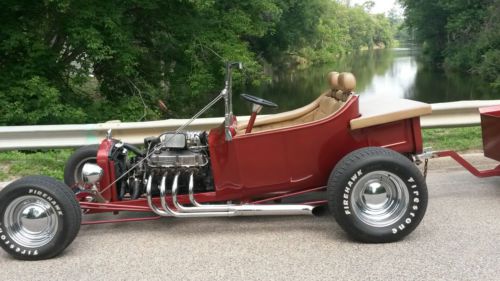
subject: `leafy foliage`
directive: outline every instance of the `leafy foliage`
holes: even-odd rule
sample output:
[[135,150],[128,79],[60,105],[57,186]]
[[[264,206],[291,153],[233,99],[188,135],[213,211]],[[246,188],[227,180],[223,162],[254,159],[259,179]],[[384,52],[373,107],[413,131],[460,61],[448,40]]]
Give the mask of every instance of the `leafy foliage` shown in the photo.
[[[390,45],[392,34],[386,17],[369,15],[361,6],[350,8],[336,1],[326,0],[301,1],[297,0],[209,1],[187,0],[162,1],[158,0],[46,0],[42,1],[7,0],[0,2],[0,93],[0,125],[98,122],[113,119],[125,121],[187,116],[216,94],[223,77],[223,60],[241,60],[246,66],[245,74],[235,77],[236,86],[252,81],[257,83],[264,79],[263,64],[303,64],[327,61],[348,52],[381,44]],[[160,101],[168,106],[163,111],[157,106]]]
[[363,47],[372,48],[376,45],[388,45],[392,44],[393,31],[390,26],[388,19],[382,15],[371,15],[361,6],[349,7],[335,1],[317,0],[306,1],[294,0],[284,0],[280,6],[283,12],[279,22],[276,26],[276,32],[268,34],[254,43],[255,49],[262,50],[266,60],[272,62],[281,61],[290,62],[290,58],[295,59],[292,63],[301,64],[304,60],[314,63],[330,61],[348,52],[356,51]]
[[430,61],[447,68],[476,74],[491,82],[493,87],[500,88],[500,32],[500,0],[480,0],[476,1],[462,0],[399,0],[406,7],[406,21],[408,25],[414,28],[418,39],[423,42]]

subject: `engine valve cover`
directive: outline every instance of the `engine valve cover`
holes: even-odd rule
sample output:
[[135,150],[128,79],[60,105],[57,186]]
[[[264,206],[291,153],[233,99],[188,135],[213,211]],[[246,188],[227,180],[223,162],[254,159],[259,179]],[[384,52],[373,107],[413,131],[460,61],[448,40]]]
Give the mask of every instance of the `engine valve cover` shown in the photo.
[[173,151],[167,150],[159,153],[155,153],[149,158],[148,162],[149,166],[154,167],[177,167],[181,166],[184,167],[203,166],[208,163],[206,156],[200,153],[195,153],[188,150],[177,151]]

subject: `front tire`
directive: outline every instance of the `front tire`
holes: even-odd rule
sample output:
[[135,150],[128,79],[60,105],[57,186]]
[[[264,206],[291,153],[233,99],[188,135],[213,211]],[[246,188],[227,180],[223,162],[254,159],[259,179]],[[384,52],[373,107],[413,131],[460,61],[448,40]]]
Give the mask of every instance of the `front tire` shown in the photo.
[[347,155],[339,162],[330,175],[327,188],[328,194],[329,207],[340,226],[354,239],[365,242],[378,243],[398,241],[412,232],[421,221],[426,211],[428,196],[425,180],[416,166],[409,160],[397,152],[388,149],[376,147],[369,147],[356,150]]
[[0,192],[0,246],[12,256],[17,259],[26,260],[39,260],[51,258],[61,253],[75,238],[80,228],[81,220],[81,211],[73,193],[66,185],[52,178],[44,176],[28,176],[11,183]]
[[89,145],[87,146],[81,147],[74,152],[70,157],[66,163],[64,169],[64,181],[69,187],[73,187],[76,183],[82,182],[82,175],[81,171],[85,163],[90,163],[97,164],[97,156],[99,145]]

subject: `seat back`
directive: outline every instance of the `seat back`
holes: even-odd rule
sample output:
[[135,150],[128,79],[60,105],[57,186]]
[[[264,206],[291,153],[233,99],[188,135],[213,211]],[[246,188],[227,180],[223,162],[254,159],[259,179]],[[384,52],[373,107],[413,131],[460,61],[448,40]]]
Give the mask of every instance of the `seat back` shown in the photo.
[[[287,112],[277,114],[261,119],[257,119],[254,125],[252,132],[256,132],[293,126],[315,121],[326,118],[337,112],[345,103],[352,94],[356,84],[355,77],[351,73],[343,72],[345,73],[331,72],[328,75],[328,82],[331,89],[328,92],[324,93],[317,99],[310,104],[301,108]],[[248,124],[238,124],[238,134],[242,134],[247,125]]]
[[338,110],[342,106],[343,102],[336,99],[328,95],[324,95],[326,96],[322,96],[319,102],[318,109],[317,107],[314,111],[313,120],[319,120],[324,118],[330,115]]

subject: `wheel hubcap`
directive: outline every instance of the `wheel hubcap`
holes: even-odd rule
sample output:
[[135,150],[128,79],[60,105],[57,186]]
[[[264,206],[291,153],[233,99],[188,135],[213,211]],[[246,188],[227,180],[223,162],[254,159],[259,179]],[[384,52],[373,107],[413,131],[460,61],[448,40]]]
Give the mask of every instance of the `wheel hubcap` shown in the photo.
[[49,243],[54,237],[57,232],[58,226],[58,220],[56,211],[52,205],[46,200],[37,196],[27,195],[18,198],[11,202],[7,207],[4,215],[5,231],[14,242],[21,246],[28,248],[36,248],[41,247]]
[[399,177],[392,173],[384,171],[375,171],[369,173],[364,176],[354,185],[352,193],[353,199],[351,203],[352,208],[357,217],[366,224],[376,227],[384,227],[393,224],[404,216],[409,200],[409,194],[405,184]]

